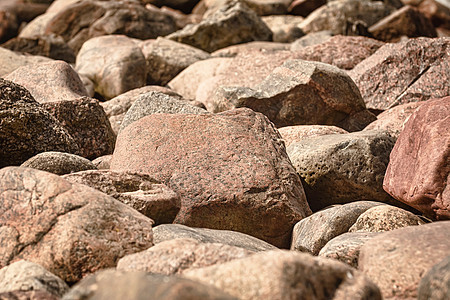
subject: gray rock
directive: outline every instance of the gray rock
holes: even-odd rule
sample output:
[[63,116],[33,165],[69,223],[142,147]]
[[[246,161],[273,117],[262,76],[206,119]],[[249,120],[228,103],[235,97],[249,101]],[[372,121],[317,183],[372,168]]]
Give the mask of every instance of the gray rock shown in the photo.
[[262,17],[262,19],[267,25],[273,33],[273,41],[281,43],[288,43],[293,42],[303,36],[304,36],[304,32],[297,26],[305,19],[299,16],[283,15],[272,15],[270,16]]
[[332,32],[328,30],[323,30],[321,31],[313,32],[309,33],[293,42],[290,47],[291,51],[296,51],[302,49],[303,47],[312,46],[323,43],[329,39],[333,36]]
[[109,169],[110,167],[110,162],[112,158],[112,154],[108,155],[106,155],[98,157],[92,161],[92,162],[96,168],[97,169],[101,170],[104,169]]
[[95,165],[89,160],[80,156],[73,154],[58,152],[51,151],[37,154],[20,165],[23,167],[27,167],[49,172],[59,175],[62,175],[75,172],[87,170],[91,170],[96,169]]
[[443,260],[432,267],[422,278],[419,285],[418,290],[418,300],[445,300],[450,298],[450,255],[443,259]]
[[10,292],[0,293],[0,300],[60,300],[60,297],[58,297],[54,295],[44,291],[38,291],[40,290],[34,291],[23,291],[18,290]]

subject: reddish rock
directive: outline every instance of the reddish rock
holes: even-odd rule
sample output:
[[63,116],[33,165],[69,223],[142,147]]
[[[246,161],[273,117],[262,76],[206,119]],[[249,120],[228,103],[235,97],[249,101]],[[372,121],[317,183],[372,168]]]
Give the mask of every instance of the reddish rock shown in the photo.
[[424,225],[407,227],[383,233],[366,242],[360,251],[359,262],[359,269],[375,283],[380,288],[384,299],[417,299],[417,291],[419,283],[421,279],[429,269],[446,257],[450,255],[450,221],[444,221]]
[[109,196],[84,185],[72,184],[56,175],[42,171],[28,168],[7,167],[0,170],[0,268],[22,258],[39,264],[68,283],[76,282],[86,275],[99,269],[115,266],[118,259],[125,255],[146,249],[152,245],[152,227],[153,221]]
[[124,170],[139,171],[153,175],[181,195],[181,210],[174,222],[191,226],[240,231],[254,236],[281,247],[288,247],[292,228],[297,221],[310,214],[300,181],[287,156],[281,138],[267,118],[248,109],[240,109],[218,114],[189,115],[185,114],[156,114],[145,117],[131,124],[120,132],[111,164],[111,170]]
[[403,131],[400,135],[390,156],[390,160],[384,181],[384,189],[395,198],[419,210],[429,217],[435,219],[450,219],[450,189],[448,184],[450,179],[450,154],[449,150],[450,140],[450,97],[425,101],[412,115],[407,122]]
[[278,130],[283,139],[285,143],[286,148],[290,146],[291,144],[299,141],[305,138],[316,136],[332,134],[344,134],[349,132],[341,128],[335,126],[317,125],[298,125],[296,126],[290,126],[278,128]]
[[299,15],[305,17],[306,17],[312,12],[323,5],[324,5],[328,2],[325,0],[294,0],[290,5],[288,8],[288,12],[295,15]]
[[359,64],[348,73],[353,79],[359,88],[368,108],[383,110],[405,103],[414,102],[443,97],[450,95],[450,72],[450,38],[417,38],[393,44],[387,44],[380,48],[372,55]]

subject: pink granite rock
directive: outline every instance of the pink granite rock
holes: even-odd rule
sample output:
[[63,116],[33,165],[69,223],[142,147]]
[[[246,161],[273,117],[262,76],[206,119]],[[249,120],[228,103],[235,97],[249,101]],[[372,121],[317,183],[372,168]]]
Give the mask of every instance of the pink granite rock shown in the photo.
[[341,128],[335,126],[317,125],[298,125],[296,126],[289,126],[278,128],[278,130],[282,137],[285,142],[285,145],[287,149],[291,144],[299,141],[304,138],[322,135],[335,134],[344,134],[349,132]]

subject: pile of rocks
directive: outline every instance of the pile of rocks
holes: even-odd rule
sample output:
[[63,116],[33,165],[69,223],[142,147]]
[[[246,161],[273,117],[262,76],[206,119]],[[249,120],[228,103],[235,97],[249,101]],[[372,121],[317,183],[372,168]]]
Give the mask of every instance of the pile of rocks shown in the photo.
[[0,109],[0,299],[446,299],[450,298],[450,34],[450,4],[443,0],[263,0],[0,0]]

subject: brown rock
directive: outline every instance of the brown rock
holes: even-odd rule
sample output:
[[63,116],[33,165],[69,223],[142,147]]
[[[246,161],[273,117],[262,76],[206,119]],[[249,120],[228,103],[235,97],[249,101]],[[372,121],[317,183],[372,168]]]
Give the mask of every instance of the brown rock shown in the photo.
[[443,28],[450,29],[450,6],[447,1],[437,0],[424,0],[420,1],[414,1],[417,3],[412,3],[409,5],[416,5],[420,12],[422,12],[425,16],[431,20],[434,26]]
[[142,271],[154,274],[172,275],[177,274],[181,274],[185,271],[214,265],[227,262],[236,259],[240,259],[248,256],[254,253],[254,252],[241,248],[224,244],[216,243],[206,243],[200,242],[194,239],[180,238],[162,242],[144,251],[126,256],[120,259],[117,265],[117,270],[130,271]]
[[0,293],[0,300],[59,300],[60,298],[47,292],[43,291],[23,291],[17,290],[19,291],[14,291],[10,292]]
[[0,77],[4,77],[8,74],[23,66],[36,64],[46,62],[52,61],[51,59],[42,56],[26,55],[19,53],[0,47]]
[[300,51],[304,47],[312,46],[324,43],[325,42],[334,35],[333,34],[332,32],[328,30],[322,30],[324,31],[311,32],[300,38],[291,44],[290,50],[296,52],[296,51]]
[[62,177],[72,183],[77,183],[86,185],[96,189],[106,194],[135,209],[144,215],[154,220],[156,225],[164,223],[172,223],[180,208],[180,200],[179,195],[163,184],[148,175],[129,172],[116,172],[108,170],[91,170],[89,171],[83,171],[66,175]]
[[163,6],[167,6],[176,9],[180,10],[185,13],[190,13],[199,0],[145,0],[146,3],[151,3],[149,4],[155,5],[159,7]]
[[315,10],[324,5],[327,3],[327,0],[293,0],[288,8],[288,12],[295,15],[300,15],[304,17],[306,17]]
[[78,155],[60,152],[55,152],[52,151],[40,153],[32,157],[21,164],[21,167],[25,167],[32,168],[52,173],[59,175],[62,175],[74,172],[96,169],[95,165],[89,160]]
[[297,25],[302,22],[303,18],[299,16],[283,15],[272,15],[270,16],[262,17],[262,19],[267,25],[273,33],[273,41],[280,43],[289,43],[294,41],[304,35],[303,31]]
[[18,32],[19,26],[20,25],[16,14],[8,10],[6,10],[2,9],[1,11],[0,9],[0,43],[3,43],[16,36]]
[[396,299],[417,299],[417,290],[420,280],[431,267],[439,262],[445,257],[450,255],[450,222],[443,221],[424,225],[407,227],[383,233],[370,240],[364,244],[360,251],[359,262],[359,269],[375,283],[380,289],[385,299],[395,298]]
[[190,226],[240,231],[262,239],[281,247],[288,247],[293,224],[309,214],[310,210],[306,203],[300,181],[287,156],[279,135],[271,123],[262,115],[246,108],[219,114],[190,115],[186,114],[156,114],[145,117],[129,125],[119,134],[111,166],[111,170],[123,170],[140,171],[155,176],[181,195],[181,210],[174,222]]
[[347,299],[351,298],[360,299],[382,299],[377,287],[362,274],[340,262],[327,259],[314,257],[308,254],[290,251],[275,250],[255,254],[245,258],[231,261],[223,264],[197,269],[190,270],[183,273],[185,277],[212,285],[240,299]]
[[383,185],[384,189],[395,198],[419,210],[429,217],[435,219],[450,219],[450,190],[448,185],[450,177],[450,152],[448,151],[450,143],[450,97],[426,101],[412,114],[399,137],[391,154]]
[[[245,4],[260,16],[279,15],[287,14],[287,10],[290,0],[238,0]],[[206,10],[205,15],[207,16],[213,13],[222,8],[233,1],[231,0],[203,0],[204,8]]]
[[0,240],[2,241],[0,249],[0,268],[22,258],[39,264],[68,283],[73,283],[79,280],[85,275],[99,269],[114,266],[119,258],[127,254],[140,251],[152,246],[152,220],[112,198],[84,185],[72,184],[56,175],[34,169],[26,168],[7,167],[0,170]]
[[444,300],[450,298],[450,255],[443,259],[443,260],[432,267],[422,278],[419,285],[418,290],[418,300]]
[[296,142],[300,141],[305,138],[324,135],[333,134],[344,134],[349,132],[341,128],[335,126],[317,125],[298,125],[296,126],[289,126],[278,128],[278,130],[283,139],[285,143],[286,148],[292,144]]

